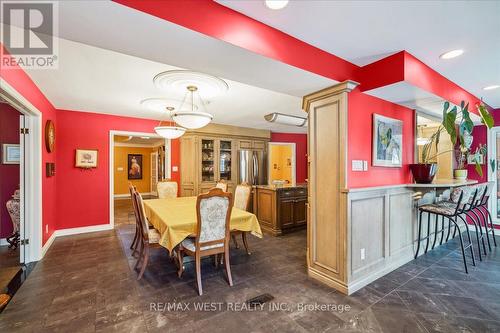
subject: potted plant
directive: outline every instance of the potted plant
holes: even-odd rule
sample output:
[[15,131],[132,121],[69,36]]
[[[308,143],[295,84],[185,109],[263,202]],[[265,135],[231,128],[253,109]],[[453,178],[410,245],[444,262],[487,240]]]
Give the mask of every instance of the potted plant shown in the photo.
[[[473,139],[472,134],[474,128],[474,124],[470,117],[470,112],[468,111],[469,103],[461,102],[460,111],[456,106],[450,107],[450,102],[445,102],[443,106],[443,121],[424,146],[422,152],[422,163],[416,164],[410,164],[410,169],[414,178],[416,183],[431,183],[437,171],[437,164],[432,162],[437,156],[449,152],[450,150],[439,152],[438,151],[432,152],[432,147],[439,145],[440,136],[445,132],[449,135],[453,146],[458,146],[455,155],[457,162],[457,167],[454,171],[455,178],[460,179],[467,179],[467,173],[466,166]],[[493,126],[494,122],[493,118],[484,105],[480,103],[477,107],[482,122],[489,129]],[[482,177],[482,169],[478,160],[474,159],[476,172]],[[484,154],[487,147],[481,144],[479,152]],[[461,120],[457,123],[457,119]]]

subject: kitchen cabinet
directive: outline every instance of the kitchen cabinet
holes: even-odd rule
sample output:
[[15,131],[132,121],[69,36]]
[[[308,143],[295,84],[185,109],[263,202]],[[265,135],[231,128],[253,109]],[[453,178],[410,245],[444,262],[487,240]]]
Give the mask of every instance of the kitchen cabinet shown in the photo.
[[[228,185],[228,191],[233,192],[237,184],[238,177],[237,153],[238,149],[251,149],[258,150],[265,149],[269,140],[270,133],[265,131],[229,126],[212,124],[207,127],[206,132],[199,132],[200,130],[187,133],[180,138],[180,196],[193,196],[207,192],[216,185],[217,181],[224,180]],[[261,137],[246,137],[236,135],[237,133],[263,136]]]
[[254,211],[261,225],[262,230],[266,233],[276,236],[297,230],[304,229],[307,224],[307,215],[306,211],[307,199],[307,187],[303,186],[288,186],[280,188],[273,186],[259,186],[254,187]]

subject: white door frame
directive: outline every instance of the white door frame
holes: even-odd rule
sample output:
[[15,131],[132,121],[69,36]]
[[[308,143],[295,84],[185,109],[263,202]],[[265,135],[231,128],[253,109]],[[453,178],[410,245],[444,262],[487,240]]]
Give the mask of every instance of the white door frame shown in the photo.
[[269,142],[268,145],[268,182],[271,186],[271,171],[272,167],[271,162],[271,146],[274,145],[292,146],[292,182],[294,186],[296,183],[296,143],[286,142]]
[[[487,147],[488,151],[487,156],[487,161],[484,162],[487,164],[487,170],[488,174],[487,177],[488,181],[494,181],[495,185],[493,191],[489,199],[489,207],[491,207],[491,213],[492,219],[494,224],[500,224],[500,220],[497,216],[498,212],[497,202],[497,196],[498,182],[497,175],[499,171],[498,166],[498,162],[496,154],[497,149],[496,144],[497,140],[496,139],[497,134],[500,134],[500,125],[492,128],[488,131],[487,140]],[[495,166],[497,170],[491,170],[490,159],[495,159],[496,161]]]
[[[115,148],[114,140],[114,136],[118,135],[121,136],[145,136],[155,138],[163,138],[156,133],[138,132],[126,131],[114,130],[110,130],[109,135],[109,198],[109,202],[110,212],[109,219],[111,227],[114,228],[114,146]],[[165,161],[166,177],[171,178],[171,139],[165,139],[166,148]]]
[[25,184],[26,193],[23,193],[23,187],[21,187],[21,194],[24,198],[24,208],[26,213],[24,223],[25,237],[29,240],[29,244],[25,245],[24,256],[24,262],[29,263],[42,259],[44,252],[42,249],[42,209],[43,205],[42,188],[42,113],[21,94],[13,87],[0,77],[0,96],[21,113],[25,116],[25,126],[29,129],[29,133],[25,138],[25,146],[24,155],[25,165],[24,176],[22,180]]

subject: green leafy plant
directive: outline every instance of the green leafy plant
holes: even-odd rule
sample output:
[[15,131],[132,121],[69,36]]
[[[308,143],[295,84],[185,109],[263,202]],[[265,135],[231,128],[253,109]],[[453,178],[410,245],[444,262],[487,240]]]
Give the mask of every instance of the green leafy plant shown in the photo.
[[[459,108],[456,106],[450,107],[450,103],[446,101],[443,106],[443,118],[442,122],[436,131],[429,139],[422,149],[422,162],[426,164],[431,162],[436,156],[450,152],[451,150],[444,151],[431,154],[431,150],[434,145],[437,147],[439,143],[441,135],[445,132],[450,136],[450,140],[455,148],[458,140],[458,146],[455,152],[455,157],[457,161],[457,169],[464,169],[466,165],[468,157],[471,151],[472,137],[472,133],[474,128],[474,124],[470,116],[469,108],[469,104],[462,101]],[[481,122],[489,129],[494,126],[494,119],[483,103],[477,106],[478,112],[481,118]],[[479,161],[475,158],[475,171],[482,177],[482,169]],[[480,145],[479,150],[476,150],[476,153],[486,154],[486,145]]]

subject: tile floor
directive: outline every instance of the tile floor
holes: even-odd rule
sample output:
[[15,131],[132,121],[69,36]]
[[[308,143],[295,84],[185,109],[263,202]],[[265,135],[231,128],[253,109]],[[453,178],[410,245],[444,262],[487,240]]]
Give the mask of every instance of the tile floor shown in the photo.
[[[462,332],[500,332],[500,247],[495,249],[467,275],[463,271],[461,257],[454,240],[389,274],[348,297],[332,290],[308,278],[306,272],[305,250],[306,244],[305,231],[277,238],[249,239],[252,253],[249,257],[241,250],[232,249],[231,264],[235,286],[227,286],[223,269],[215,269],[211,260],[205,260],[202,265],[204,296],[197,296],[193,265],[188,263],[182,280],[177,277],[175,267],[164,250],[153,251],[151,264],[140,282],[136,280],[136,273],[131,268],[134,262],[128,247],[133,235],[134,226],[123,220],[115,230],[60,238],[56,240],[43,261],[39,262],[6,309],[0,316],[0,332],[196,332],[202,329],[207,332]],[[262,311],[234,311],[248,299],[266,292],[275,297]],[[331,304],[331,311],[300,311],[298,304]],[[194,307],[204,303],[214,306],[216,311],[195,311]],[[176,304],[177,308],[167,311],[166,304]],[[270,303],[279,309],[268,309]],[[187,303],[189,310],[183,311]]]

